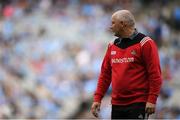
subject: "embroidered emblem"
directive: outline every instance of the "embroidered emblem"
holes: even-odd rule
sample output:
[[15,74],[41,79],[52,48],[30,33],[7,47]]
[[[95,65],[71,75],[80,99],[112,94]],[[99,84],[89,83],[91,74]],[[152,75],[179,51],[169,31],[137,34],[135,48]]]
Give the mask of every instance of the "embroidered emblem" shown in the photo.
[[131,53],[132,55],[136,55],[136,51],[134,50],[132,50]]

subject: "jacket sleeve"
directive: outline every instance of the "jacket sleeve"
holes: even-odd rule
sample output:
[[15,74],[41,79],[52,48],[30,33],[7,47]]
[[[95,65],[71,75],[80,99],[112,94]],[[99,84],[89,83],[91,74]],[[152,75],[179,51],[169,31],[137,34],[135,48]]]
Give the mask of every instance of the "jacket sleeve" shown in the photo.
[[110,51],[111,43],[110,45],[109,43],[108,48],[104,57],[101,68],[101,71],[98,79],[97,88],[94,95],[94,102],[101,102],[102,99],[110,85],[111,81],[111,65],[110,61],[111,63],[110,55],[111,49]]
[[147,102],[149,102],[155,104],[156,104],[157,98],[160,92],[161,87],[162,83],[161,71],[159,59],[158,51],[157,47],[155,43],[152,39],[147,40],[144,44],[143,42],[142,50],[142,54],[146,69],[148,74],[149,86],[149,93]]

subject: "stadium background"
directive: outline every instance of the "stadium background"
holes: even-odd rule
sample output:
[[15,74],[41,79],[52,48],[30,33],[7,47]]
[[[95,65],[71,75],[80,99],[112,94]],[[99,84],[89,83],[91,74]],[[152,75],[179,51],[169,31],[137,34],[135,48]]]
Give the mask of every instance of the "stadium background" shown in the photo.
[[[109,41],[113,40],[114,38],[108,29],[111,21],[111,14],[118,9],[128,9],[134,14],[137,22],[136,26],[138,30],[152,37],[158,45],[162,71],[163,77],[163,85],[160,96],[158,100],[156,112],[151,118],[169,118],[180,119],[180,33],[180,0],[90,0],[0,0],[0,118],[88,118],[94,118],[90,113],[90,106],[92,102],[92,96],[95,89],[102,59]],[[101,118],[109,118],[111,109],[110,100],[111,87],[103,100],[100,114]]]

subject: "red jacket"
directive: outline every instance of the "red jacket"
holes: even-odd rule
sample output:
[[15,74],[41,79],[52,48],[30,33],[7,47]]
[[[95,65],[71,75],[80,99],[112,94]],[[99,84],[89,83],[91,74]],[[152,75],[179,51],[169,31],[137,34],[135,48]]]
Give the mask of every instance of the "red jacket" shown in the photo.
[[160,65],[159,61],[158,50],[153,40],[150,38],[140,33],[139,33],[132,39],[128,38],[122,39],[119,38],[114,41],[114,43],[110,43],[109,45],[102,64],[101,71],[99,76],[97,88],[94,95],[94,101],[98,102],[102,102],[101,101],[104,95],[109,87],[111,82],[112,82],[112,99],[111,101],[113,105],[126,105],[138,102],[148,102],[153,103],[155,104],[159,93],[162,82],[161,75]]

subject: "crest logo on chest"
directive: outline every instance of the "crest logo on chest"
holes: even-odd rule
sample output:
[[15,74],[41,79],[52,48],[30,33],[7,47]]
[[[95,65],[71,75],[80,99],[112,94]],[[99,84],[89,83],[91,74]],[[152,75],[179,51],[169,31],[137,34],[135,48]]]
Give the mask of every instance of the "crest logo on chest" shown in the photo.
[[132,50],[131,53],[132,55],[136,55],[137,54],[135,50]]

